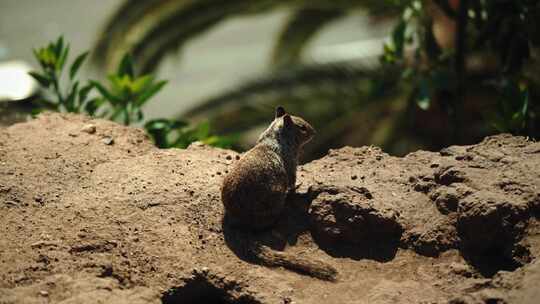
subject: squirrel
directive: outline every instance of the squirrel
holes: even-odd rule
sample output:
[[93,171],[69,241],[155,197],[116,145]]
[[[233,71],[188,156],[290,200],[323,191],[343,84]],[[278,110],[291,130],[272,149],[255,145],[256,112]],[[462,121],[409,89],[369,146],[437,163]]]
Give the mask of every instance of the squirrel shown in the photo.
[[[271,228],[277,221],[284,210],[286,198],[288,194],[295,191],[296,173],[299,155],[304,145],[312,139],[315,134],[314,128],[302,118],[287,114],[282,106],[278,106],[275,111],[275,119],[265,131],[259,137],[254,147],[244,154],[225,177],[221,189],[221,196],[225,211],[225,215],[237,229],[251,231],[259,231]],[[325,280],[334,281],[338,272],[331,266],[319,261],[305,259],[282,252],[276,251],[257,242],[247,246],[247,250],[250,256],[266,266],[281,267]]]

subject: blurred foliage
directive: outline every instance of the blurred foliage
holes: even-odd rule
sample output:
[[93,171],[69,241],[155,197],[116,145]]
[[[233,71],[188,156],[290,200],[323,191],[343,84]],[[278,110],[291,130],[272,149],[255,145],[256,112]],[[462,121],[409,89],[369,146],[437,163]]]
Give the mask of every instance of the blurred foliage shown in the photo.
[[[41,67],[41,72],[33,71],[29,74],[40,83],[42,88],[48,90],[48,97],[41,98],[38,102],[40,106],[33,112],[37,113],[45,109],[67,112],[82,113],[121,122],[126,125],[141,122],[144,118],[142,106],[161,90],[167,81],[156,81],[154,76],[150,74],[137,76],[131,55],[126,54],[119,64],[116,72],[108,75],[108,86],[96,80],[89,80],[84,86],[81,81],[77,79],[77,73],[87,57],[88,52],[78,55],[69,68],[69,76],[67,89],[62,88],[62,76],[69,52],[69,45],[64,43],[64,38],[60,37],[57,41],[51,42],[45,47],[34,50],[34,54]],[[185,148],[195,141],[201,141],[207,144],[222,147],[231,147],[234,137],[218,137],[210,133],[210,126],[208,122],[203,122],[195,126],[190,126],[186,123],[176,120],[156,119],[145,122],[145,128],[158,147],[165,148],[175,147]],[[91,93],[96,88],[98,95],[89,99]],[[174,136],[174,140],[170,140]]]
[[145,124],[145,128],[154,140],[157,146],[162,147],[168,147],[187,148],[192,142],[199,141],[209,145],[227,148],[231,148],[237,139],[236,136],[221,136],[211,135],[210,129],[210,123],[206,121],[194,126],[187,123],[187,122],[179,120],[159,119],[149,121]]
[[52,90],[53,98],[46,99],[46,98],[40,100],[43,106],[59,111],[80,113],[89,104],[94,103],[96,100],[88,100],[88,93],[93,89],[91,84],[79,86],[80,82],[75,78],[78,72],[88,53],[88,52],[79,55],[72,63],[69,70],[69,76],[70,84],[67,90],[62,90],[60,81],[62,74],[70,49],[68,44],[64,44],[64,40],[61,36],[56,42],[51,42],[45,47],[34,49],[34,55],[41,67],[41,72],[30,72],[30,74],[43,88]]
[[[191,39],[218,25],[222,21],[235,16],[246,16],[265,13],[280,8],[286,8],[300,11],[307,10],[313,14],[304,14],[302,27],[296,27],[295,22],[290,22],[289,31],[292,37],[300,37],[292,34],[295,28],[306,32],[305,27],[317,12],[324,14],[328,11],[344,13],[352,9],[366,9],[373,14],[380,15],[396,14],[409,1],[395,0],[388,1],[372,0],[251,0],[151,0],[147,1],[131,0],[126,0],[113,16],[105,27],[99,40],[93,57],[96,62],[108,70],[112,70],[120,62],[122,55],[128,52],[132,53],[137,63],[145,73],[156,69],[159,63],[166,54],[180,49]],[[325,17],[318,17],[319,20],[325,20]],[[287,43],[281,45],[288,48]]]
[[[168,82],[164,81],[155,81],[154,76],[149,74],[140,76],[135,75],[133,64],[131,57],[129,54],[125,55],[120,63],[116,73],[108,76],[109,89],[97,81],[89,81],[102,95],[104,100],[108,102],[111,114],[107,117],[112,120],[117,120],[118,117],[122,117],[122,120],[125,125],[129,125],[133,122],[138,122],[142,121],[144,117],[141,107]],[[91,115],[95,114],[95,111],[87,111]]]
[[[191,118],[211,117],[214,126],[219,133],[241,132],[264,124],[271,107],[282,103],[291,113],[298,113],[314,123],[319,132],[317,141],[311,146],[310,157],[321,155],[329,148],[346,144],[376,144],[398,155],[419,148],[437,149],[450,144],[470,143],[496,131],[525,135],[538,138],[540,134],[538,100],[540,85],[538,58],[540,3],[535,0],[390,0],[385,1],[262,0],[245,1],[237,0],[161,0],[143,1],[127,0],[107,26],[97,46],[95,60],[104,67],[115,66],[124,52],[132,52],[136,62],[141,64],[143,71],[153,71],[167,54],[182,48],[188,41],[231,17],[266,13],[279,8],[292,11],[277,38],[268,75],[249,81],[211,99],[202,101],[184,115]],[[304,64],[302,55],[310,40],[327,25],[346,16],[367,12],[375,23],[379,20],[394,20],[395,24],[377,64],[353,61],[330,64]]]
[[[538,120],[538,106],[532,107],[529,103],[532,88],[537,99],[539,86],[538,77],[529,77],[532,70],[538,72],[537,58],[531,58],[531,51],[539,47],[540,9],[539,1],[524,0],[520,1],[486,1],[482,0],[452,1],[432,1],[431,7],[425,7],[418,1],[413,2],[403,13],[393,30],[390,43],[384,45],[384,53],[381,59],[382,63],[402,66],[404,70],[403,80],[412,83],[414,87],[413,98],[421,109],[427,110],[433,102],[439,102],[454,118],[454,128],[462,127],[459,118],[464,107],[463,102],[467,91],[473,91],[481,87],[490,88],[494,94],[490,97],[497,101],[493,109],[485,113],[488,122],[499,131],[535,137],[539,137]],[[434,30],[438,23],[455,26],[456,30],[452,34],[452,48],[443,49],[438,43]],[[467,67],[473,56],[481,57],[482,68],[479,72]],[[411,44],[413,54],[410,59],[405,55],[404,49]],[[446,98],[436,98],[444,94]],[[440,11],[438,16],[436,10]]]

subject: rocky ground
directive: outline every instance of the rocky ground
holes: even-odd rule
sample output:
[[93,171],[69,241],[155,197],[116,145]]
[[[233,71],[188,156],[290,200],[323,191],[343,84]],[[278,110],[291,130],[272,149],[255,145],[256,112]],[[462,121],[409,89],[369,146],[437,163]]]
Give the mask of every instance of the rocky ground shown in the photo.
[[[120,126],[111,122],[72,115],[46,114],[35,120],[0,130],[0,303],[400,303],[536,303],[540,297],[540,158],[540,143],[506,135],[491,137],[474,146],[453,146],[436,153],[420,151],[401,158],[389,156],[376,147],[346,148],[330,151],[326,157],[304,165],[298,170],[298,194],[289,197],[286,213],[273,231],[247,236],[223,224],[219,188],[224,175],[239,156],[236,152],[194,144],[186,150],[154,148],[142,130]],[[337,282],[328,282],[279,268],[262,267],[248,257],[244,249],[248,238],[277,250],[328,263],[338,270]]]

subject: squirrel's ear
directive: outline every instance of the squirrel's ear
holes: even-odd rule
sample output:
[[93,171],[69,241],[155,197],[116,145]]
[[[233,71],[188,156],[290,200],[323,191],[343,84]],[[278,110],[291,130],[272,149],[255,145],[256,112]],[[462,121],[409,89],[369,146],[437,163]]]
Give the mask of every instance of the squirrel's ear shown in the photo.
[[283,119],[285,127],[289,127],[293,125],[293,122],[291,116],[288,114],[284,114],[283,117]]
[[276,106],[275,113],[275,118],[277,118],[281,117],[286,114],[285,110],[282,106],[278,106],[277,108]]

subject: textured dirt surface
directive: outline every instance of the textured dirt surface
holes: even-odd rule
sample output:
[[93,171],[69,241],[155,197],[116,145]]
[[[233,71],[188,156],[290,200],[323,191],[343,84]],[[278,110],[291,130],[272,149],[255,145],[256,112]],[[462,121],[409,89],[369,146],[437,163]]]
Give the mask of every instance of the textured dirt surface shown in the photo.
[[[161,150],[154,148],[142,130],[120,126],[110,122],[72,115],[46,114],[35,120],[0,130],[0,303],[379,303],[536,303],[540,295],[540,143],[506,135],[491,137],[474,146],[453,146],[436,153],[419,151],[403,158],[391,157],[374,147],[346,148],[330,151],[326,157],[304,165],[298,171],[298,193],[288,198],[286,211],[273,231],[247,236],[223,224],[219,188],[224,175],[239,155],[235,152],[195,144],[185,150]],[[248,239],[299,256],[320,260],[334,266],[339,272],[337,282],[323,281],[283,269],[261,266],[247,256],[244,250]]]

